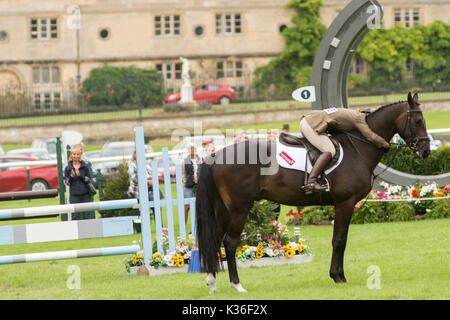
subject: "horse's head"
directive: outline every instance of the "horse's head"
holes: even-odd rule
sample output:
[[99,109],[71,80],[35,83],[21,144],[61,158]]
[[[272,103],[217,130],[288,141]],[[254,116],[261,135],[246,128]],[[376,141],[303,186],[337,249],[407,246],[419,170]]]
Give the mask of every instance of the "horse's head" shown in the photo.
[[425,122],[418,100],[418,94],[415,92],[414,98],[409,91],[405,112],[399,120],[397,124],[397,131],[411,149],[415,157],[426,158],[430,153],[430,141],[427,134]]

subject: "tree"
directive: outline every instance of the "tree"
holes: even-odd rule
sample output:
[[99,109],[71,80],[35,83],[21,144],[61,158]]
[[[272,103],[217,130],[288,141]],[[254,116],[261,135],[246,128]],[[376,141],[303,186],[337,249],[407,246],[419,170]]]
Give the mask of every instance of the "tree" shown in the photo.
[[389,29],[376,29],[369,32],[360,45],[357,51],[361,58],[367,61],[372,67],[369,73],[369,81],[371,86],[385,86],[387,82],[391,88],[403,88],[409,84],[405,82],[406,63],[410,58],[414,64],[414,81],[416,85],[423,86],[427,86],[439,84],[448,84],[450,77],[449,55],[450,49],[450,25],[437,20],[434,23],[427,25],[420,25],[410,28],[406,28],[403,24],[398,24]]
[[97,68],[92,70],[89,76],[83,83],[78,93],[90,106],[98,106],[113,105],[117,106],[130,105],[136,105],[140,102],[142,106],[147,107],[161,105],[164,97],[164,91],[162,83],[162,79],[155,69],[142,69],[134,66],[124,67],[115,67],[105,66],[107,67]]
[[320,22],[319,8],[323,5],[323,0],[291,0],[285,8],[294,10],[295,14],[291,20],[294,25],[285,29],[282,33],[285,40],[286,45],[284,49],[278,57],[272,60],[266,65],[255,69],[255,74],[256,78],[252,85],[256,89],[259,94],[267,94],[283,96],[290,95],[293,90],[298,86],[309,85],[312,67],[316,51],[325,33],[326,29]]

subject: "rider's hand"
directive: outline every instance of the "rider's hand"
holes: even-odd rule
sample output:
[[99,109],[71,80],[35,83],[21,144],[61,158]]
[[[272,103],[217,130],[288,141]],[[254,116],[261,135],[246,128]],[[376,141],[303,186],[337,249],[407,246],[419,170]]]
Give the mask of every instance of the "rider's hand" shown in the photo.
[[385,141],[383,145],[383,148],[385,152],[388,152],[390,148],[390,144],[389,143]]

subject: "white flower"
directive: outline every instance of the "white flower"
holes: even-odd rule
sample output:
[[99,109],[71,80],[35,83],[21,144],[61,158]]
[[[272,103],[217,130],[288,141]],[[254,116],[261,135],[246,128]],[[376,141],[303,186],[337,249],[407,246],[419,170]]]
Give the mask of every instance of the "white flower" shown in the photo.
[[250,251],[255,252],[257,251],[257,247],[253,246],[250,246],[249,249]]
[[272,248],[267,247],[267,248],[264,249],[264,251],[267,255],[271,257],[275,256],[274,252]]
[[170,261],[172,256],[169,254],[167,256],[166,254],[163,258],[163,260],[168,261],[166,262]]
[[174,264],[174,260],[171,259],[167,261],[167,265],[170,267],[172,267]]
[[191,253],[189,250],[188,252],[186,252],[183,256],[183,257],[185,260],[190,259]]

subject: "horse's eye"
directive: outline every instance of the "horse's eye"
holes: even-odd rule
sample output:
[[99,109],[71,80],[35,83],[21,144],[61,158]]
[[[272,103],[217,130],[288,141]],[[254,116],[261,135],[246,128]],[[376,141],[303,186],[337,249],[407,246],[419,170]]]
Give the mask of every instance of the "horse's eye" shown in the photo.
[[422,123],[422,119],[418,119],[414,122],[416,122],[416,125],[421,125]]

